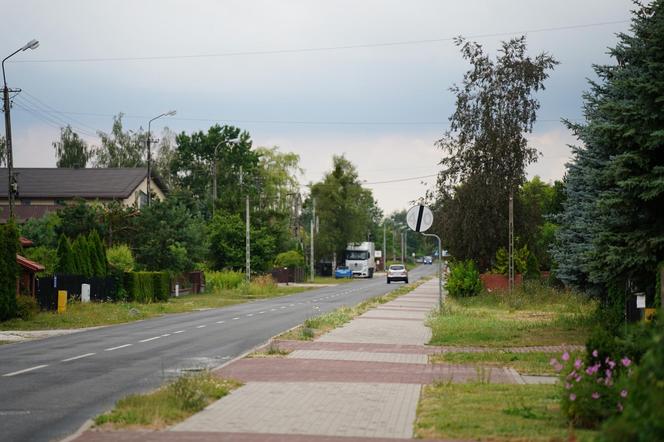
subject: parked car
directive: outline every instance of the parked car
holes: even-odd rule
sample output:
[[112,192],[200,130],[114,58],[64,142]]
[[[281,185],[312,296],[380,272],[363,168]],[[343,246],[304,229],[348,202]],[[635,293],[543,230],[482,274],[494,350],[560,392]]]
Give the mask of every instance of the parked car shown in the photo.
[[428,265],[426,264],[430,265],[433,264],[433,260],[431,256],[425,256],[423,260],[423,264]]
[[394,264],[389,267],[387,274],[387,283],[389,284],[393,281],[403,281],[408,284],[408,271],[404,265],[400,264]]
[[353,274],[352,275],[352,271],[349,267],[345,266],[338,266],[335,271],[335,278],[352,278]]

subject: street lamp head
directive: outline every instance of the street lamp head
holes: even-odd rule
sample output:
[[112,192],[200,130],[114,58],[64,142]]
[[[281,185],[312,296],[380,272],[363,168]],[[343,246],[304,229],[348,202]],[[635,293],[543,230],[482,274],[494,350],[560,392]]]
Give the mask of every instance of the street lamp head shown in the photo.
[[164,115],[168,116],[172,116],[176,115],[176,110],[172,110],[168,112]]
[[35,39],[31,39],[26,45],[21,48],[22,51],[24,51],[28,49],[36,49],[39,45],[39,41]]

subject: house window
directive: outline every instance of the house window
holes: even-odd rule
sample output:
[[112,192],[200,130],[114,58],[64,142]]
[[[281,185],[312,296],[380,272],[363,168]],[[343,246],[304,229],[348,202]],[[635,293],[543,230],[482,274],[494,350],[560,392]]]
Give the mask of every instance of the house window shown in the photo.
[[138,207],[139,208],[143,208],[141,207],[147,206],[148,202],[147,195],[146,193],[142,191],[138,191],[137,199]]

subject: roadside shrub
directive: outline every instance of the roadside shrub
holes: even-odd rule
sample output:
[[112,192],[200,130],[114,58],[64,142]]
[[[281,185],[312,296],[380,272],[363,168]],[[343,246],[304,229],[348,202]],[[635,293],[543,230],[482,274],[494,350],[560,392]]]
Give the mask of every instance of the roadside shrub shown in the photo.
[[304,268],[304,258],[300,252],[296,250],[289,250],[291,251],[284,252],[277,255],[274,262],[274,267],[300,268]]
[[616,415],[604,425],[602,435],[604,440],[613,441],[649,441],[662,440],[664,433],[664,328],[661,322],[655,325],[655,331],[648,343],[649,349],[644,355],[634,374],[627,380],[624,391],[628,392],[624,402],[619,402],[619,408],[624,408],[624,412]]
[[[515,272],[523,274],[528,270],[528,259],[531,254],[526,245],[522,247],[514,250],[514,260]],[[509,257],[507,249],[502,247],[496,251],[495,260],[495,264],[492,270],[493,273],[507,275],[509,271]]]
[[225,271],[218,271],[208,272],[205,274],[206,284],[211,290],[225,290],[237,288],[243,283],[245,278],[244,273],[227,270]]
[[464,297],[477,295],[481,290],[482,286],[479,274],[474,262],[471,260],[456,262],[451,266],[451,270],[446,282],[445,287],[450,295],[454,297]]
[[147,303],[154,301],[154,292],[153,277],[151,272],[130,272],[125,274],[125,287],[128,300],[132,302]]
[[131,272],[135,266],[135,261],[131,249],[127,245],[121,244],[108,248],[106,251],[106,255],[109,265],[125,272]]
[[35,261],[41,264],[45,267],[43,274],[51,275],[55,272],[57,261],[57,253],[56,249],[50,248],[43,246],[36,247],[32,247],[24,249],[24,256],[31,260]]
[[577,427],[590,428],[596,428],[608,418],[622,412],[624,399],[631,393],[624,386],[624,377],[628,376],[633,362],[627,357],[623,357],[619,360],[614,360],[609,357],[601,358],[596,348],[588,356],[586,362],[579,357],[572,361],[568,352],[563,353],[560,361],[552,358],[551,363],[555,370],[561,373],[561,383],[563,387],[561,401],[561,410],[566,417],[569,423]]
[[154,299],[156,301],[168,301],[170,294],[170,276],[168,272],[152,272],[153,281]]
[[17,309],[16,310],[16,317],[25,320],[29,320],[33,318],[40,310],[39,306],[35,298],[31,296],[27,295],[17,295],[16,298]]

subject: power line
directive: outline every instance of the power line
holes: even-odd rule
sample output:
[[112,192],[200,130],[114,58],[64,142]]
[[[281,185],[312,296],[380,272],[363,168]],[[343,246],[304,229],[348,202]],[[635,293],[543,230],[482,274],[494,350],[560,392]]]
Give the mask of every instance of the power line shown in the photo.
[[[12,60],[11,63],[72,63],[149,61],[183,59],[210,58],[245,56],[308,53],[329,51],[402,46],[429,44],[453,41],[455,37],[446,37],[442,38],[400,41],[317,47],[265,50],[245,51],[197,54],[186,54],[151,56],[123,57],[102,57],[80,58],[46,59],[28,59]],[[534,29],[509,32],[505,32],[469,35],[467,39],[478,39],[507,36],[519,34],[526,34],[561,31],[626,23],[630,20],[611,21],[591,23]]]
[[[172,117],[171,120],[184,121],[217,122],[221,122],[243,124],[265,124],[288,125],[347,125],[351,126],[356,125],[425,125],[433,125],[438,126],[447,125],[448,121],[372,121],[312,120],[262,120],[204,117]],[[77,112],[55,110],[50,112],[54,112],[59,114],[97,117],[106,118],[112,118],[117,115],[112,114]],[[144,120],[151,118],[143,115],[131,115],[123,114],[123,118]],[[560,123],[562,119],[537,119],[537,122],[551,122]],[[580,121],[580,119],[567,119],[571,121]]]
[[374,185],[392,183],[410,181],[414,180],[428,178],[435,177],[439,176],[437,174],[434,174],[430,175],[426,175],[422,176],[412,177],[397,179],[383,181],[371,182],[363,182],[360,184],[365,185]]

